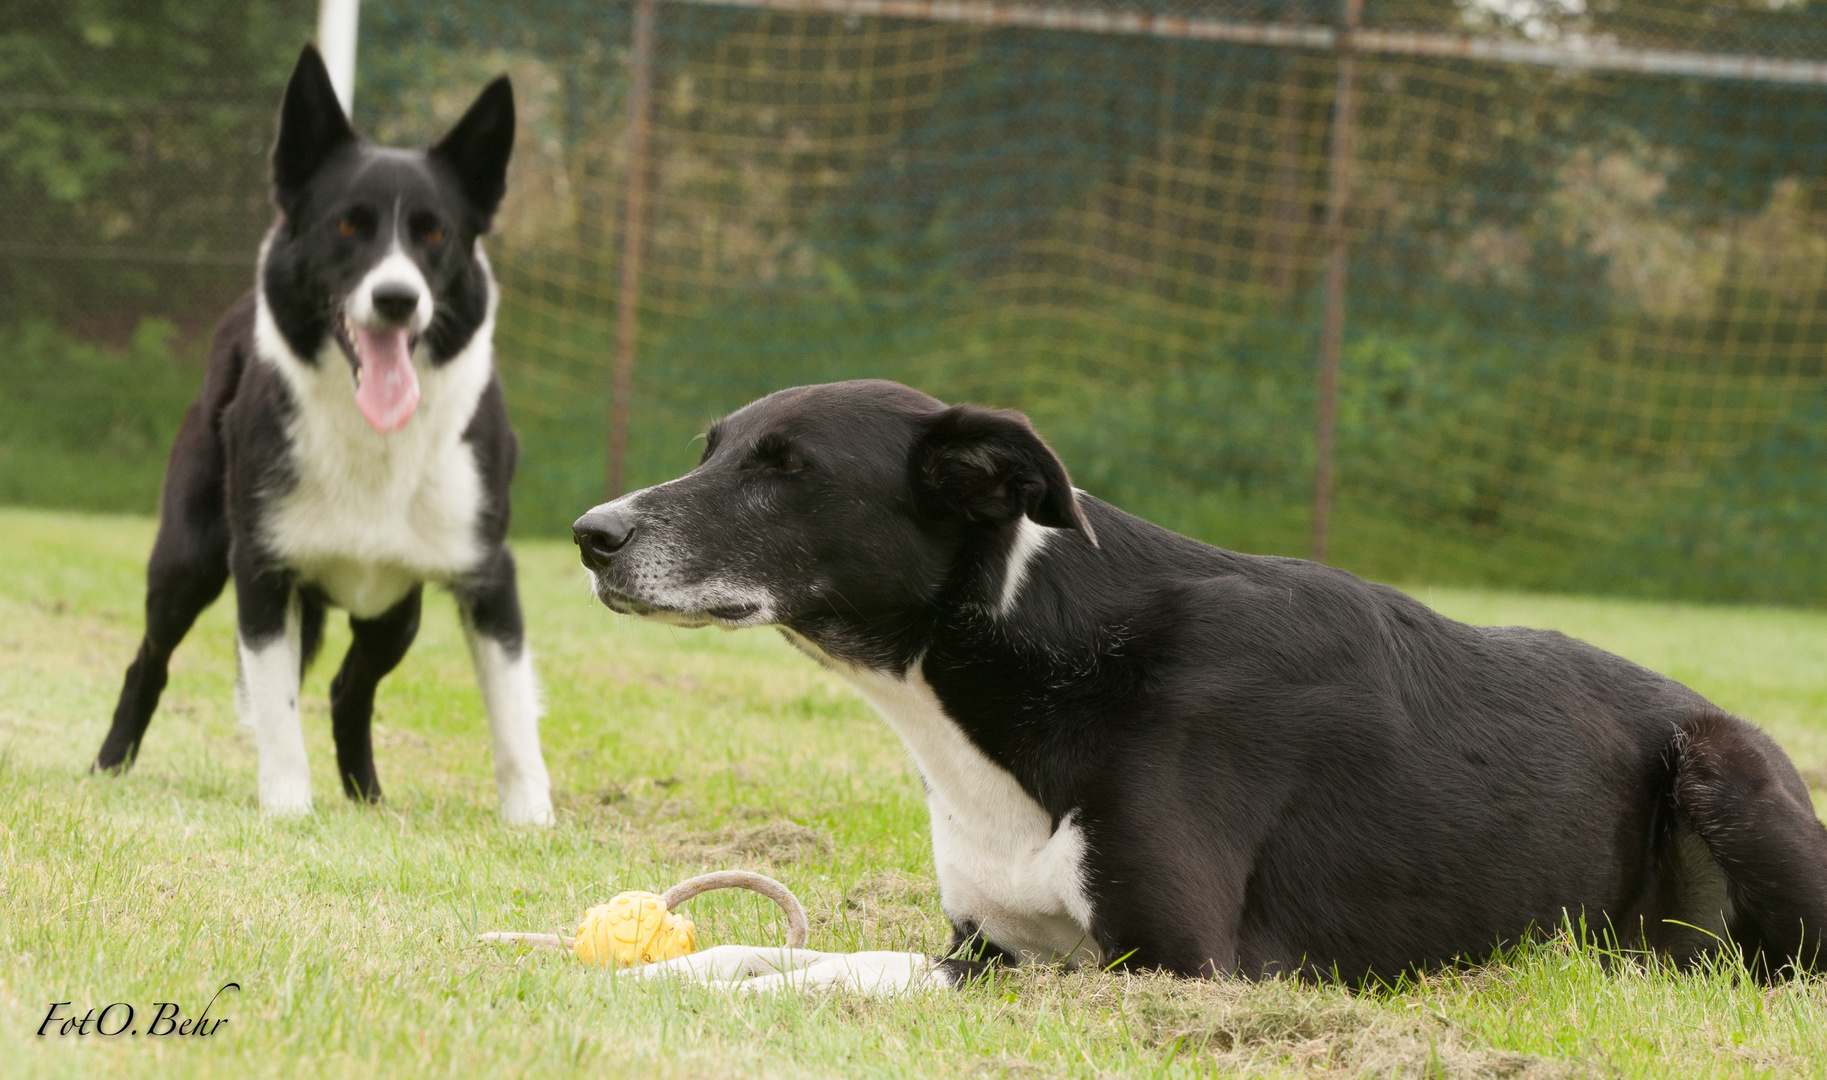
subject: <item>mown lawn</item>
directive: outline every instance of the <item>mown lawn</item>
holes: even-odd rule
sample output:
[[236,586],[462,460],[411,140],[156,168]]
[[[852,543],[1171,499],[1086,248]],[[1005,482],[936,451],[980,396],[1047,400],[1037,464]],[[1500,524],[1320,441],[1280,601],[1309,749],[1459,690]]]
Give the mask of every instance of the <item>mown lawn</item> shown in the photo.
[[[1827,1076],[1827,984],[1751,985],[1727,970],[1688,975],[1602,967],[1599,957],[1560,941],[1519,951],[1503,963],[1359,995],[1332,988],[1180,982],[1150,976],[1026,971],[968,991],[885,1001],[826,996],[742,1000],[699,989],[626,984],[556,954],[476,946],[478,930],[557,930],[623,887],[660,888],[703,868],[750,866],[783,877],[809,904],[815,948],[935,948],[943,942],[918,782],[890,735],[849,690],[768,634],[672,630],[610,615],[591,601],[568,544],[521,543],[524,596],[550,703],[543,731],[561,819],[550,833],[511,833],[497,824],[485,724],[449,601],[432,600],[418,645],[380,693],[376,737],[385,808],[353,808],[339,796],[324,698],[347,633],[337,626],[305,691],[318,811],[310,820],[268,823],[255,812],[252,741],[234,725],[231,604],[219,602],[185,644],[137,769],[123,781],[86,775],[138,636],[148,519],[0,510],[0,1017],[5,1075],[336,1076],[1098,1075]],[[1460,618],[1559,627],[1674,675],[1770,728],[1821,788],[1827,780],[1827,615],[1421,589],[1418,596]],[[229,1020],[208,1036],[36,1036],[50,1003],[130,1003],[143,1030],[166,1000],[193,1016],[228,980],[210,1015]],[[703,943],[776,940],[783,930],[763,900],[719,893],[691,904]]]

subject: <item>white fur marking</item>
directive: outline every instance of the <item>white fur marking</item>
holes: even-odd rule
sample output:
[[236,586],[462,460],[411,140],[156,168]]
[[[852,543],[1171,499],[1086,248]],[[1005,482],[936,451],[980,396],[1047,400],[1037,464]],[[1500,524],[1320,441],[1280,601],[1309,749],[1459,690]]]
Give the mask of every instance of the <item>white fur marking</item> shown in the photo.
[[[1023,959],[1077,961],[1097,958],[1099,950],[1088,934],[1092,912],[1081,881],[1085,842],[1069,812],[1055,830],[1048,812],[1022,788],[1014,777],[983,754],[947,714],[915,661],[903,678],[852,666],[825,656],[826,662],[858,688],[901,738],[927,784],[935,863],[944,911],[953,921],[975,923],[989,941]],[[796,639],[815,655],[820,651],[804,639]]]
[[1041,526],[1024,515],[1020,520],[1007,560],[998,607],[998,614],[1007,618],[1014,610],[1022,587],[1026,580],[1032,561],[1050,541],[1056,530]]
[[554,823],[549,780],[540,747],[538,721],[543,712],[530,647],[523,643],[518,657],[510,657],[500,643],[465,626],[466,636],[491,729],[497,782],[503,818],[511,826],[548,826]]
[[236,698],[243,722],[254,730],[258,764],[258,794],[262,812],[275,816],[304,815],[312,810],[310,771],[303,738],[298,704],[301,663],[301,608],[295,593],[288,603],[283,633],[256,649],[238,637],[239,673]]
[[[462,353],[435,368],[423,341],[412,356],[421,384],[421,403],[410,421],[398,431],[383,435],[370,426],[356,405],[354,380],[340,347],[329,337],[313,365],[292,354],[259,291],[254,339],[258,357],[282,375],[296,400],[288,431],[295,485],[274,502],[262,523],[269,548],[297,572],[301,583],[319,585],[334,603],[360,618],[375,618],[399,601],[417,580],[447,581],[475,567],[485,554],[474,533],[484,494],[472,449],[461,440],[493,371],[492,336],[498,292],[490,278],[486,317]],[[366,280],[375,280],[387,259]]]
[[415,290],[418,297],[416,309],[406,328],[412,333],[421,334],[430,326],[434,313],[434,304],[429,286],[418,266],[402,249],[396,234],[394,243],[386,256],[369,271],[349,296],[345,310],[350,322],[367,327],[386,325],[388,321],[378,317],[372,296],[377,288],[389,285],[403,285]]

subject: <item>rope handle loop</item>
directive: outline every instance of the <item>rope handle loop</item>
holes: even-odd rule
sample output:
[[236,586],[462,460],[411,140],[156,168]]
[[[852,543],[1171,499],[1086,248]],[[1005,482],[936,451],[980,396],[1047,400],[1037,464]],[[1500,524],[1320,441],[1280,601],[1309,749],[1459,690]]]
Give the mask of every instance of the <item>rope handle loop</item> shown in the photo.
[[775,902],[785,915],[788,925],[786,947],[790,949],[804,949],[809,939],[809,928],[806,913],[800,901],[784,884],[768,876],[749,871],[725,870],[698,875],[674,886],[661,895],[662,901],[669,912],[703,892],[731,888],[743,888],[757,893]]
[[[788,922],[786,948],[804,949],[809,939],[809,926],[806,912],[798,898],[782,883],[768,876],[749,871],[725,870],[698,875],[675,885],[662,894],[661,901],[669,912],[704,892],[730,888],[748,889],[774,901],[781,909]],[[479,935],[478,941],[570,950],[574,943],[573,939],[559,934],[504,932],[490,932]]]

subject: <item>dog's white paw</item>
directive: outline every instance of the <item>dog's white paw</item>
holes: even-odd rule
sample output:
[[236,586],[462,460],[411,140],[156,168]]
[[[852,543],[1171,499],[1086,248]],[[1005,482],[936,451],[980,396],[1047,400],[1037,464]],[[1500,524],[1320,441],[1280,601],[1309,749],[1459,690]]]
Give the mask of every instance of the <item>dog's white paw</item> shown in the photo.
[[548,787],[525,782],[503,793],[501,812],[504,821],[508,826],[518,828],[548,828],[556,823]]
[[314,807],[308,777],[301,782],[289,778],[283,781],[271,781],[260,784],[259,799],[262,815],[277,818],[308,816]]

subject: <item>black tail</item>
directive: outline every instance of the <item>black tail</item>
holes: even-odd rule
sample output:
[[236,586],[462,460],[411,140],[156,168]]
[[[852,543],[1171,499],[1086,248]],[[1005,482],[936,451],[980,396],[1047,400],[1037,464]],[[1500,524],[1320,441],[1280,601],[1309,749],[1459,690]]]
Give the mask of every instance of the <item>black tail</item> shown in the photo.
[[1747,963],[1765,977],[1779,976],[1786,968],[1814,971],[1827,970],[1827,828],[1815,815],[1807,786],[1784,752],[1766,734],[1747,722],[1723,713],[1697,715],[1680,726],[1675,741],[1675,803],[1728,877],[1732,911],[1728,926]]

